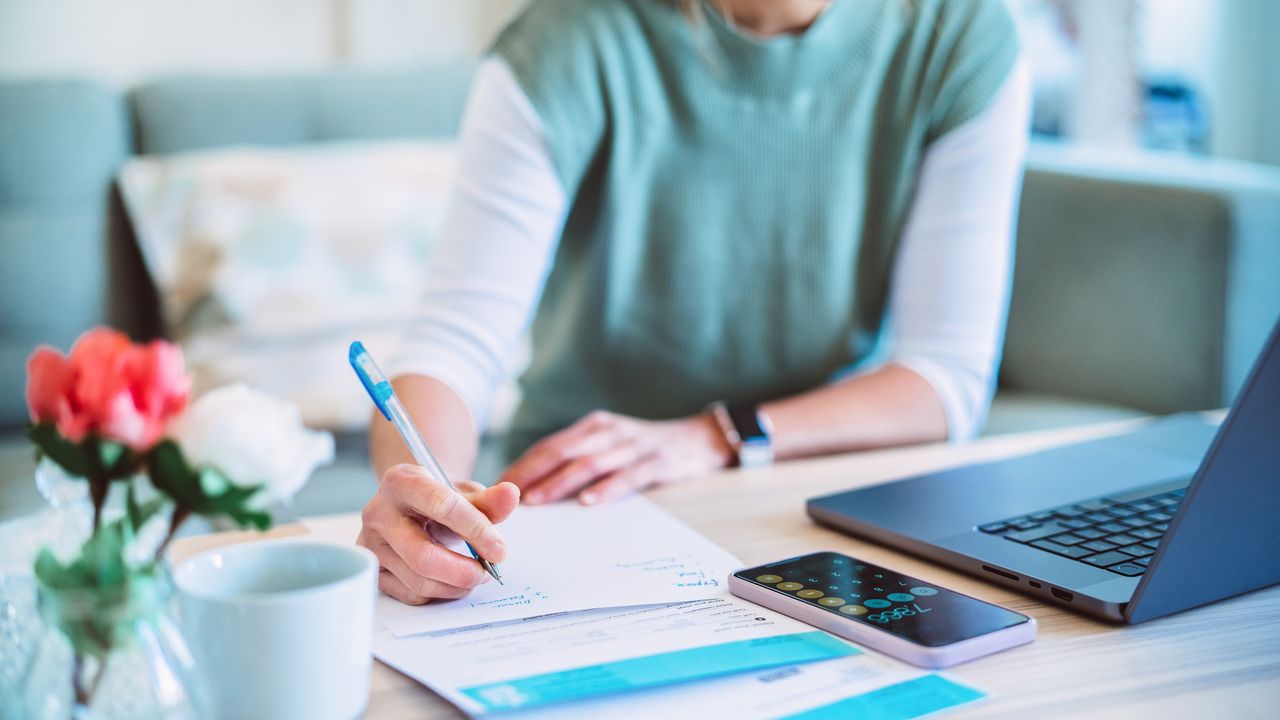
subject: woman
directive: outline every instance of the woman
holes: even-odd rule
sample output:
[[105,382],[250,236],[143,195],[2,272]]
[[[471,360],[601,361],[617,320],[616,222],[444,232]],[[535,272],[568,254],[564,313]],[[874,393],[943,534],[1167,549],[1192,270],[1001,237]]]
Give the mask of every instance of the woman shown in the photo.
[[510,435],[511,464],[495,487],[467,486],[470,505],[432,484],[413,466],[389,425],[375,422],[370,443],[381,487],[366,509],[361,539],[382,561],[381,588],[406,603],[461,596],[486,578],[475,561],[434,544],[419,523],[425,517],[458,532],[495,563],[506,553],[495,524],[509,516],[523,490],[525,502],[604,502],[651,485],[692,478],[750,458],[740,441],[754,423],[767,427],[767,454],[783,459],[905,443],[968,438],[980,428],[992,393],[1009,286],[1012,220],[1026,135],[1028,84],[1012,22],[1001,0],[537,0],[502,33],[477,75],[461,131],[462,159],[456,191],[420,315],[394,371],[397,391],[454,477],[468,477],[476,455],[478,426],[532,313],[533,356]]

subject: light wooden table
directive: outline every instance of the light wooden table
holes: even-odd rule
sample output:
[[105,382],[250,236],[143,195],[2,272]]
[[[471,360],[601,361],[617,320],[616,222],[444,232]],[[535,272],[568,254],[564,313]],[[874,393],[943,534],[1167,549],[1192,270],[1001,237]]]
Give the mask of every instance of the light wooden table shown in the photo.
[[[804,515],[805,498],[957,465],[1015,455],[1068,442],[1113,434],[1135,426],[1134,421],[1097,426],[990,438],[962,446],[939,445],[879,451],[784,464],[766,470],[726,472],[694,482],[656,489],[649,497],[751,565],[819,550],[836,550],[1018,610],[1039,620],[1039,637],[1035,644],[962,665],[947,674],[988,692],[990,697],[973,707],[950,713],[953,718],[1204,718],[1280,718],[1280,586],[1141,625],[1125,627],[1098,622],[892,550],[818,527]],[[375,664],[367,718],[453,718],[461,715],[433,693],[387,667]],[[224,533],[187,539],[173,548],[179,558],[209,547],[261,537],[253,533]],[[305,534],[300,525],[277,527],[272,536]]]

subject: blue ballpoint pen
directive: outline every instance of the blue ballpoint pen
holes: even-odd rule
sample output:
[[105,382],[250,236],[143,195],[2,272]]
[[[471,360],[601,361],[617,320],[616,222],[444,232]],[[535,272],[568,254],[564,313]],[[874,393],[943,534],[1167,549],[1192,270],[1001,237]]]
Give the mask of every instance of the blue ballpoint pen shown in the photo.
[[[413,421],[395,394],[392,387],[361,342],[357,341],[350,344],[349,361],[376,406],[397,430],[417,463],[425,469],[432,478],[452,489],[456,490],[432,454]],[[467,548],[484,569],[502,585],[503,581],[495,565],[480,556],[468,541]]]

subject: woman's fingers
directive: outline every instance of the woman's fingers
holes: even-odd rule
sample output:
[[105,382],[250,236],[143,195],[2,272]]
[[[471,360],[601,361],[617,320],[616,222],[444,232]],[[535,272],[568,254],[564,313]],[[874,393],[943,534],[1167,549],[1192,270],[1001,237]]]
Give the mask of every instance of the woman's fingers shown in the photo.
[[[402,586],[404,592],[410,599],[403,599],[393,592],[387,593],[409,604],[422,604],[434,598],[455,599],[467,595],[470,589],[451,585],[429,577],[425,577],[413,571],[409,566],[390,546],[387,542],[381,541],[370,548],[378,559],[382,569],[392,575]],[[395,591],[400,592],[394,583],[388,583]],[[416,598],[421,598],[415,602],[409,601]]]
[[557,501],[574,493],[603,477],[637,462],[645,454],[645,448],[632,439],[599,452],[581,456],[564,464],[528,489],[525,495],[526,501],[532,504]]
[[659,461],[654,455],[642,461],[616,471],[580,492],[578,498],[583,505],[590,505],[604,503],[619,499],[646,487],[659,479],[658,471]]
[[372,528],[389,546],[415,576],[431,579],[460,588],[473,588],[485,582],[488,576],[478,562],[472,558],[464,556],[434,542],[416,519],[400,514],[396,519],[385,523],[380,522]]
[[446,526],[472,545],[484,558],[493,562],[500,562],[505,558],[506,546],[499,532],[485,514],[460,493],[431,479],[421,467],[402,465],[392,469],[384,478],[380,491],[389,493],[392,500],[408,515],[415,515]]
[[567,462],[576,458],[605,450],[617,444],[628,431],[628,420],[614,414],[597,411],[588,415],[573,425],[538,442],[504,472],[500,479],[514,484],[524,490],[541,481],[549,474]]
[[410,605],[422,605],[430,601],[429,599],[410,591],[404,583],[386,568],[379,570],[378,579],[378,588],[385,594],[403,603]]
[[482,488],[477,491],[466,493],[467,499],[493,523],[501,523],[509,517],[519,504],[521,495],[520,488],[511,483],[503,482],[488,488]]

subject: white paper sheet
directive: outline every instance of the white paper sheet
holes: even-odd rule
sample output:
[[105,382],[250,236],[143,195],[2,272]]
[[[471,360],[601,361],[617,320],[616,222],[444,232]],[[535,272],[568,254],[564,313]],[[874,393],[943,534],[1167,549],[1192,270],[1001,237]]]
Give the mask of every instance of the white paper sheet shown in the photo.
[[[463,599],[412,607],[380,595],[377,606],[378,622],[397,637],[579,610],[682,602],[725,596],[728,575],[741,565],[736,558],[641,496],[595,507],[584,507],[572,502],[518,508],[511,518],[499,526],[509,547],[508,559],[500,565],[505,584],[490,581]],[[305,521],[315,538],[351,544],[359,530],[359,516],[347,515]]]
[[[635,658],[674,657],[666,667],[676,676],[670,683],[696,677],[706,667],[693,660],[683,660],[680,652],[729,644],[734,648],[749,641],[786,636],[817,635],[812,627],[730,595],[722,598],[678,604],[576,612],[499,624],[397,638],[385,631],[375,636],[374,653],[382,661],[426,685],[468,713],[482,715],[487,708],[466,690],[527,678],[544,678],[538,684],[551,695],[573,695],[595,680],[581,676],[579,671]],[[842,646],[829,657],[859,652],[844,641],[827,638]],[[768,648],[756,652],[769,656]],[[760,661],[753,669],[766,665]]]
[[[719,599],[664,606],[579,612],[494,625],[399,638],[384,630],[375,637],[374,650],[379,659],[429,687],[474,718],[493,711],[478,700],[474,688],[529,677],[550,678],[533,684],[544,691],[572,693],[599,679],[596,670],[625,659],[662,656],[696,648],[814,632],[812,627],[731,596]],[[778,718],[825,708],[831,717],[848,716],[849,710],[833,705],[856,697],[862,700],[854,715],[883,712],[883,717],[907,718],[971,700],[980,694],[939,677],[921,687],[911,685],[928,675],[920,670],[873,653],[857,653],[834,659],[772,666],[691,682],[677,681],[647,690],[622,689],[595,697],[547,704],[532,709],[502,710],[500,716],[525,720],[560,718],[585,720],[672,717]],[[897,690],[878,697],[873,690]]]

